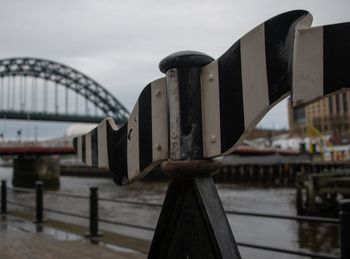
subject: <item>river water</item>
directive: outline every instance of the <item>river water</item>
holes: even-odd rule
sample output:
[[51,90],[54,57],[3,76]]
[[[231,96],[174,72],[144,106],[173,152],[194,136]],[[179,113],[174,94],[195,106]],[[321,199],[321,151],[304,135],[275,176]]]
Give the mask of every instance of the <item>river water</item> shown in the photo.
[[[236,240],[240,242],[251,243],[282,248],[320,253],[339,253],[338,229],[336,225],[328,224],[303,223],[295,221],[231,215],[227,215]],[[295,192],[294,188],[276,187],[246,186],[228,183],[226,184],[217,184],[219,194],[225,209],[292,215],[296,215],[295,200]],[[89,187],[99,187],[99,198],[114,198],[145,202],[162,203],[167,189],[167,182],[138,182],[126,187],[119,187],[113,184],[112,180],[108,178],[95,178],[61,177],[61,187],[59,192],[83,195],[89,196]],[[104,202],[100,202],[99,207],[100,218],[151,227],[155,227],[160,213],[160,208]],[[53,196],[46,193],[43,205],[47,208],[84,215],[88,215],[88,200]],[[277,258],[308,258],[239,247],[243,258],[251,259],[260,258],[264,259]],[[151,240],[153,235],[152,231],[145,231],[137,229],[107,224],[100,224],[100,228],[139,237]],[[9,200],[20,202],[24,204],[34,206],[33,194],[24,193],[15,193],[9,192]],[[84,219],[69,217],[46,212],[46,217],[58,219],[87,226],[88,222]],[[0,168],[0,178],[8,180],[8,185],[11,186],[12,168]]]

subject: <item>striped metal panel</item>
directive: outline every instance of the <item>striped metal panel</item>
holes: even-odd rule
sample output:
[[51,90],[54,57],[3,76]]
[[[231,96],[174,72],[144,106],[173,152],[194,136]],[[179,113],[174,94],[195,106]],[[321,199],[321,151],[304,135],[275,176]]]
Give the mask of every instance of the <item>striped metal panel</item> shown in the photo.
[[168,126],[166,85],[165,77],[151,82],[142,92],[129,118],[128,122],[119,128],[110,117],[106,119],[90,132],[73,140],[74,144],[78,156],[88,165],[107,169],[111,171],[114,181],[119,185],[126,185],[142,177],[163,160],[168,158]]
[[[300,23],[305,23],[305,19],[309,19],[309,14],[305,11],[292,11],[272,18],[256,27],[244,36],[217,60],[206,66],[202,70],[202,92],[203,122],[203,129],[204,157],[209,158],[232,152],[236,147],[254,128],[260,120],[273,106],[290,93],[291,89],[291,67],[294,39],[294,34],[290,32],[295,30]],[[287,55],[282,55],[282,49]]]
[[296,32],[296,42],[293,69],[293,89],[292,98],[294,107],[307,104],[325,96],[343,90],[350,87],[350,75],[349,71],[350,49],[350,23],[337,24],[317,27],[309,29],[305,28]]
[[[212,158],[232,152],[254,128],[262,117],[276,104],[292,92],[294,106],[307,103],[350,86],[350,75],[347,63],[350,58],[350,23],[339,24],[320,27],[310,28],[312,17],[307,11],[297,10],[278,15],[261,24],[245,35],[219,58],[201,69],[201,130],[204,158]],[[181,159],[184,138],[181,134],[182,127],[181,123],[186,112],[181,111],[181,94],[179,90],[178,69],[171,69],[165,78],[158,79],[147,85],[140,95],[127,123],[118,129],[113,120],[109,118],[105,120],[95,129],[89,133],[73,140],[78,155],[86,164],[108,169],[112,172],[113,180],[120,185],[126,185],[143,177],[162,161],[168,159],[177,160]]]

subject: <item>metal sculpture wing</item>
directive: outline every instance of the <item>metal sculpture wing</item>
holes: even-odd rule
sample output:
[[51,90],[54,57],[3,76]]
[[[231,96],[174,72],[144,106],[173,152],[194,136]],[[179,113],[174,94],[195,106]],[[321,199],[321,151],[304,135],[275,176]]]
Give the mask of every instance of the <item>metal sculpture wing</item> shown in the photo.
[[140,96],[127,122],[119,128],[117,126],[111,118],[107,118],[99,124],[97,128],[85,135],[75,138],[73,142],[78,156],[88,165],[107,169],[111,171],[114,182],[119,185],[126,185],[133,181],[141,178],[163,160],[168,158],[168,134],[166,96],[166,84],[165,77],[152,82],[145,87]]
[[217,60],[204,67],[202,76],[203,106],[203,128],[204,135],[203,140],[205,157],[213,157],[232,152],[236,147],[251,131],[265,114],[270,109],[289,94],[291,90],[291,80],[295,32],[299,27],[311,24],[312,17],[307,11],[291,11],[274,17],[261,24],[245,35]]
[[293,89],[292,98],[294,106],[305,105],[322,97],[350,87],[350,68],[349,64],[350,56],[350,23],[337,24],[317,27],[309,29],[301,29],[296,32],[296,40],[294,53],[295,61],[293,64]]
[[[350,23],[311,28],[312,16],[307,11],[297,10],[278,15],[261,24],[245,35],[218,59],[202,68],[201,81],[203,157],[208,159],[232,152],[244,139],[269,110],[292,91],[293,103],[297,105],[304,104],[341,89],[350,86],[350,74],[345,62],[350,59]],[[169,158],[169,130],[167,96],[167,79],[161,78],[148,85],[142,92],[127,122],[119,130],[111,119],[106,119],[93,131],[74,140],[74,144],[78,155],[86,164],[111,169],[115,183],[119,185],[125,185],[141,178],[162,161]]]

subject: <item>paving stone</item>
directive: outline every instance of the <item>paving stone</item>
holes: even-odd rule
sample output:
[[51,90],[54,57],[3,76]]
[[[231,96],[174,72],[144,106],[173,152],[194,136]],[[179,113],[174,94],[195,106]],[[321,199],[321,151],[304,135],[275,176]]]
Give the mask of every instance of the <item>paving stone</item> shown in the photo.
[[3,259],[80,259],[78,258],[90,259],[143,259],[147,257],[146,255],[127,251],[116,251],[104,246],[91,244],[87,241],[82,240],[66,241],[57,240],[55,238],[44,233],[32,233],[10,227],[2,227],[0,230],[0,258]]

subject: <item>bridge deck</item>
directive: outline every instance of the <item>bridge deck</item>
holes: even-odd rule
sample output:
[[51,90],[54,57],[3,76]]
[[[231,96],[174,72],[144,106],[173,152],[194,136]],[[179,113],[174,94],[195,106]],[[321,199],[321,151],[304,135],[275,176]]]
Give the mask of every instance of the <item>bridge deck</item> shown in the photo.
[[25,155],[30,155],[34,156],[43,155],[62,155],[75,154],[74,149],[73,147],[69,146],[49,146],[29,145],[27,146],[23,145],[19,145],[17,146],[0,146],[0,156],[4,156]]
[[83,123],[98,123],[102,121],[106,116],[83,115],[69,114],[63,114],[43,112],[24,112],[8,111],[4,111],[0,110],[0,118],[3,119],[25,120],[46,121],[66,122]]

